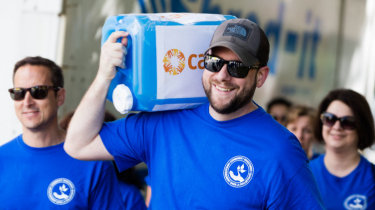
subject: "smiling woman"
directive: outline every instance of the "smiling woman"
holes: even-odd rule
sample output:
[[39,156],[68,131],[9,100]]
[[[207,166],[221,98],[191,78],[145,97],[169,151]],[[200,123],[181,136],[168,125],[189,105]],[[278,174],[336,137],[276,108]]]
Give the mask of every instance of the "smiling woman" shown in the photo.
[[307,157],[311,160],[316,158],[319,155],[313,153],[312,144],[315,140],[314,135],[316,116],[316,111],[311,108],[304,106],[298,105],[300,106],[295,106],[291,108],[287,115],[286,120],[286,128],[290,131],[297,137],[300,142],[302,147],[306,153]]
[[375,174],[374,166],[361,155],[357,150],[362,150],[370,146],[374,143],[374,123],[370,108],[365,98],[361,95],[351,90],[340,89],[332,91],[324,98],[319,107],[318,114],[320,119],[317,123],[317,128],[315,134],[317,139],[326,143],[326,155],[319,157],[310,163],[311,168],[316,178],[321,193],[326,205],[327,209],[375,209],[375,191]]

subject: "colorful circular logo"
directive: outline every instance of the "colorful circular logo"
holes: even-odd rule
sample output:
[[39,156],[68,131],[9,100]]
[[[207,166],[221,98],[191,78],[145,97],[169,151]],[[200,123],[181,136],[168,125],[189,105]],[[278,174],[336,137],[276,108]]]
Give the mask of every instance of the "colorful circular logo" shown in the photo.
[[183,53],[180,50],[176,49],[170,49],[165,55],[163,61],[164,65],[163,65],[165,72],[169,73],[171,75],[177,75],[181,73],[184,70],[185,66],[185,57]]
[[59,178],[50,183],[47,190],[47,194],[50,201],[55,204],[59,205],[63,205],[69,203],[73,198],[75,194],[75,188],[73,184],[70,180],[63,178]]
[[226,163],[226,164],[223,171],[224,178],[227,183],[231,186],[237,188],[239,188],[247,185],[251,180],[253,176],[254,172],[253,164],[252,163],[247,157],[243,156],[236,156],[232,158]]

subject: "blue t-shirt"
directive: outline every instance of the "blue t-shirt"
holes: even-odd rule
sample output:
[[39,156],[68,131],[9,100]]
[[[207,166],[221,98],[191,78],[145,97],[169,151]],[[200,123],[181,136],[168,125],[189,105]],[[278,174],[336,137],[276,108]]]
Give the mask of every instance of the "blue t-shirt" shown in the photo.
[[119,180],[120,191],[121,191],[123,201],[125,205],[126,210],[146,210],[147,208],[145,204],[145,202],[141,193],[139,189],[134,185],[129,184]]
[[322,155],[310,162],[310,166],[315,176],[321,193],[327,209],[333,210],[337,209],[358,210],[375,210],[375,183],[372,164],[362,156],[359,164],[356,169],[346,176],[341,178],[333,175],[326,169],[324,162],[324,155]]
[[321,155],[317,153],[313,153],[313,155],[310,160],[311,161],[319,157]]
[[149,186],[151,186],[151,181],[149,175],[147,175],[144,179],[145,183]]
[[324,209],[322,201],[315,180],[309,167],[307,158],[298,141],[288,130],[278,123],[260,107],[252,112],[233,120],[220,122],[213,119],[209,114],[209,103],[193,109],[150,113],[131,114],[126,118],[117,121],[104,124],[100,134],[103,142],[108,151],[113,155],[120,172],[142,161],[148,165],[152,189],[152,198],[150,206],[153,209],[282,209]]
[[95,161],[82,161],[74,159],[67,154],[63,148],[63,143],[53,146],[41,148],[36,148],[25,145],[21,135],[11,141],[0,147],[0,210],[11,209],[97,209],[125,209],[121,199],[121,195],[113,165],[109,162]]

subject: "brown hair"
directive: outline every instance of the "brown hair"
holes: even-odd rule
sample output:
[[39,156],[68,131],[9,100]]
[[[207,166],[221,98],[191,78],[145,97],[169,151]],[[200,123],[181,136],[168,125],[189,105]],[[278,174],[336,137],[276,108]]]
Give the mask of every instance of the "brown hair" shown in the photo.
[[314,131],[317,117],[316,119],[316,111],[312,108],[302,105],[296,105],[291,108],[288,113],[287,116],[285,124],[286,127],[289,123],[295,122],[299,117],[305,116],[308,116],[310,119],[313,126]]
[[14,67],[13,72],[13,80],[16,73],[19,68],[26,65],[43,66],[47,67],[50,70],[51,74],[51,79],[53,86],[64,88],[64,80],[62,70],[57,64],[50,60],[39,56],[35,56],[37,57],[27,57],[17,62]]
[[[346,89],[339,89],[330,91],[328,94],[322,101],[319,106],[317,117],[319,119],[321,114],[326,111],[328,107],[333,101],[338,100],[346,104],[351,109],[354,114],[356,130],[358,137],[358,143],[357,148],[361,150],[371,146],[374,142],[375,137],[374,124],[374,120],[371,111],[370,107],[366,99],[360,94],[352,90]],[[323,142],[322,129],[323,123],[319,120],[317,120],[316,125],[315,135],[318,141]]]

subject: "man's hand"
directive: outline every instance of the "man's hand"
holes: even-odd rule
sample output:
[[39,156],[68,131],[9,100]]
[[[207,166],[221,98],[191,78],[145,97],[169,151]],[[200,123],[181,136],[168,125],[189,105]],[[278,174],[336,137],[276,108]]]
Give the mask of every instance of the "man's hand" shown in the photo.
[[[130,33],[123,31],[112,32],[107,41],[103,45],[101,49],[101,53],[98,74],[97,76],[107,80],[111,80],[115,77],[116,73],[116,67],[125,68],[125,56],[127,53],[127,49],[126,49],[128,41],[127,37]],[[117,39],[121,38],[121,43],[117,43]]]
[[[99,132],[102,126],[104,115],[106,97],[111,80],[116,76],[116,66],[124,68],[125,56],[127,52],[126,47],[128,43],[127,37],[129,33],[122,31],[118,31],[111,34],[108,39],[103,45],[101,51],[99,70],[95,79],[87,91],[84,97],[78,107],[71,121],[64,146],[65,151],[74,158],[82,160],[113,160],[113,156],[106,149],[100,137]],[[121,43],[117,43],[117,39],[121,39]]]

